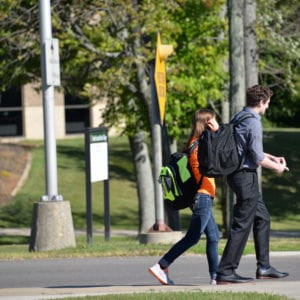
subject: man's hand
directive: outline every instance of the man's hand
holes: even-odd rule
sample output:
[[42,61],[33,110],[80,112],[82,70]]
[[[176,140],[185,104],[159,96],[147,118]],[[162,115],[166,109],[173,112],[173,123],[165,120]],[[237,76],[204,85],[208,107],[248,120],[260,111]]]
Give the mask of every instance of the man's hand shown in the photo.
[[280,174],[284,172],[285,171],[289,171],[289,169],[287,166],[286,161],[284,157],[277,157],[273,155],[266,153],[265,152],[265,157],[259,164],[263,167],[265,168],[272,169],[275,173]]

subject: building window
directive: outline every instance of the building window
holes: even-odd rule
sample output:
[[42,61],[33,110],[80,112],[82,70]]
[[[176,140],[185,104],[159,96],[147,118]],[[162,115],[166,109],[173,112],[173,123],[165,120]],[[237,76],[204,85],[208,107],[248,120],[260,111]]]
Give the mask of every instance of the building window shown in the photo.
[[2,93],[0,91],[0,136],[6,136],[4,137],[13,136],[23,136],[23,113],[21,91],[21,87],[13,87]]
[[90,110],[88,100],[66,94],[65,97],[65,110],[66,130],[66,134],[70,134],[83,133],[86,127],[90,127]]

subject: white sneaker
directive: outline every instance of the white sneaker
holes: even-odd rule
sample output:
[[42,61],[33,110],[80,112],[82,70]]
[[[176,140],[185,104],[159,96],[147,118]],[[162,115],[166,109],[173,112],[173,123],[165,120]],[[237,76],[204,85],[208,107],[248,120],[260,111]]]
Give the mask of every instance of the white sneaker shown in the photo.
[[211,285],[217,285],[217,283],[215,279],[211,279],[210,284]]
[[165,285],[174,285],[174,282],[170,279],[169,279],[168,275],[168,271],[166,268],[165,270],[161,269],[160,265],[158,263],[156,264],[147,270],[162,284]]

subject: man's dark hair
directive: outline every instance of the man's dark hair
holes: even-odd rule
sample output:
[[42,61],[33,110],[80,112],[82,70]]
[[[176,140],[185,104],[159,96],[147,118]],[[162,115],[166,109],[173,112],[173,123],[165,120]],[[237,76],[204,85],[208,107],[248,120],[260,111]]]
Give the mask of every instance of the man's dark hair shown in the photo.
[[262,99],[263,103],[266,103],[268,99],[270,99],[273,94],[272,90],[269,88],[265,86],[258,85],[254,85],[254,86],[248,88],[247,91],[246,96],[246,100],[247,106],[252,107],[258,106],[257,105]]

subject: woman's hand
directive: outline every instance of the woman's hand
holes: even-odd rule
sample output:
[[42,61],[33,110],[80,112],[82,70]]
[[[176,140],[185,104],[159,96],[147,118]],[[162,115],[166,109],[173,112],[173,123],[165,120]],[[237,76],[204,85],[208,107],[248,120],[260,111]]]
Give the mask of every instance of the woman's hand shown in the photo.
[[207,125],[211,131],[215,132],[216,131],[219,129],[219,125],[215,117],[207,121]]

